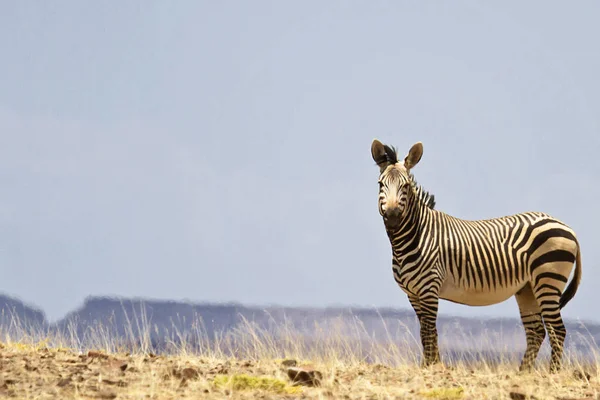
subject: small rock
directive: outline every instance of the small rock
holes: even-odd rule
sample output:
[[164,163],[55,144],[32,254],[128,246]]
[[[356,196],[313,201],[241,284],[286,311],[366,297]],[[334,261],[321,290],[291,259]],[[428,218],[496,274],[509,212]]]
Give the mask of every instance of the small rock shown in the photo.
[[127,370],[128,364],[126,363],[124,363],[120,365],[119,368],[121,371],[125,372]]
[[58,387],[62,387],[66,386],[71,382],[71,378],[69,377],[60,379],[57,385]]
[[297,365],[297,361],[293,359],[287,359],[282,361],[281,365],[285,367],[296,367]]
[[381,371],[385,370],[389,370],[390,368],[391,367],[381,364],[378,364],[374,365],[373,369],[378,372]]
[[111,400],[116,398],[117,396],[117,394],[111,391],[100,391],[95,397],[100,399],[107,400]]
[[36,366],[32,366],[31,364],[27,363],[25,366],[25,368],[27,371],[34,372],[38,370],[38,367]]
[[121,369],[124,363],[124,361],[123,360],[115,359],[110,359],[112,360],[107,360],[105,365],[109,367],[109,368],[118,369],[122,371],[124,371]]
[[219,364],[215,367],[213,367],[210,371],[211,373],[220,374],[228,374],[229,372],[229,364],[227,363],[225,364]]
[[151,352],[146,354],[146,357],[144,357],[143,362],[156,361],[158,358],[159,357],[155,354]]
[[88,351],[87,357],[93,358],[108,359],[109,357],[108,355],[98,351]]
[[318,371],[311,368],[301,367],[293,367],[287,369],[287,374],[290,379],[293,383],[297,385],[314,386],[320,386],[320,382],[322,379],[322,374]]
[[182,374],[183,378],[188,379],[196,379],[200,377],[200,373],[197,369],[189,367],[187,367],[182,370]]
[[524,394],[519,392],[510,392],[509,395],[512,400],[536,400],[537,398],[535,396],[529,395]]
[[121,380],[117,381],[107,379],[103,379],[102,382],[107,384],[110,385],[115,385],[119,387],[123,387],[127,386],[127,383]]
[[173,368],[171,371],[171,375],[179,379],[181,379],[185,381],[190,380],[197,379],[201,376],[201,372],[197,369],[192,367],[186,367],[184,368]]
[[591,378],[591,376],[589,372],[579,370],[575,370],[573,374],[574,378],[578,379],[583,380],[589,381]]

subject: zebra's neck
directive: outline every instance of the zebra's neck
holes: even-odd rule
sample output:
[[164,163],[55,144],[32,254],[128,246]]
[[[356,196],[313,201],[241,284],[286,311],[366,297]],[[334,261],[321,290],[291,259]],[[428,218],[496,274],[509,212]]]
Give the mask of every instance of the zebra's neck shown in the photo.
[[426,218],[427,214],[433,211],[427,201],[423,201],[422,197],[425,192],[415,189],[409,196],[407,203],[407,207],[404,218],[397,227],[391,228],[385,227],[391,244],[393,252],[395,258],[402,258],[411,254],[415,254],[418,249],[419,244],[422,235],[424,218]]

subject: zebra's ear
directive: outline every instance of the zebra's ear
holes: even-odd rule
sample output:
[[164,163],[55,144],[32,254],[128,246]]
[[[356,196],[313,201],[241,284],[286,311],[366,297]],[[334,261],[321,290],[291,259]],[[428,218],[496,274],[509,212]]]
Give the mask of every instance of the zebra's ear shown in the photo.
[[417,142],[412,146],[404,160],[404,165],[407,170],[412,169],[420,160],[422,156],[423,152],[423,146],[421,142]]
[[386,151],[385,147],[378,139],[374,139],[372,143],[371,149],[372,157],[375,162],[382,170],[390,164]]

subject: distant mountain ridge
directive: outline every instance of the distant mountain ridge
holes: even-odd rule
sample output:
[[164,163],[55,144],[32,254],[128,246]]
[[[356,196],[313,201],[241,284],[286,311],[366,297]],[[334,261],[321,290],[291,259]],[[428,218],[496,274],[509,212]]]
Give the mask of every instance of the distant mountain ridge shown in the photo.
[[[17,321],[36,326],[40,329],[80,338],[98,340],[92,336],[100,330],[106,335],[128,341],[145,341],[153,347],[160,349],[179,341],[190,343],[212,340],[229,335],[235,337],[242,329],[253,329],[260,334],[267,333],[275,337],[282,337],[290,332],[316,338],[322,332],[351,337],[363,341],[384,341],[399,342],[403,340],[418,345],[419,327],[413,310],[388,308],[336,307],[317,308],[269,306],[265,307],[247,306],[236,303],[215,304],[157,300],[102,297],[88,297],[80,307],[54,323],[49,323],[41,310],[10,297],[0,295],[0,330],[6,330]],[[520,318],[453,317],[440,315],[438,322],[441,347],[450,348],[457,351],[475,347],[482,351],[498,348],[511,352],[521,352],[525,346],[525,338]],[[567,348],[585,351],[600,342],[600,324],[567,321],[568,336]]]
[[43,327],[47,325],[46,315],[42,310],[32,305],[27,304],[21,300],[5,295],[0,295],[0,327],[6,327],[17,323],[34,325]]

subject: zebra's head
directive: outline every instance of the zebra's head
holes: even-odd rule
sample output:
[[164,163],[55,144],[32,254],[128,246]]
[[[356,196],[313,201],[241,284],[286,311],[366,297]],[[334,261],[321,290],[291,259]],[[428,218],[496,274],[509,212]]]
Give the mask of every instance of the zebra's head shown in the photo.
[[391,227],[397,226],[403,218],[406,211],[409,197],[413,192],[413,186],[412,177],[409,171],[420,161],[423,151],[423,147],[421,142],[415,143],[411,148],[403,161],[399,161],[397,153],[393,147],[386,145],[375,139],[372,144],[371,151],[373,159],[380,168],[380,173],[378,181],[379,185],[379,191],[378,208],[386,226]]

